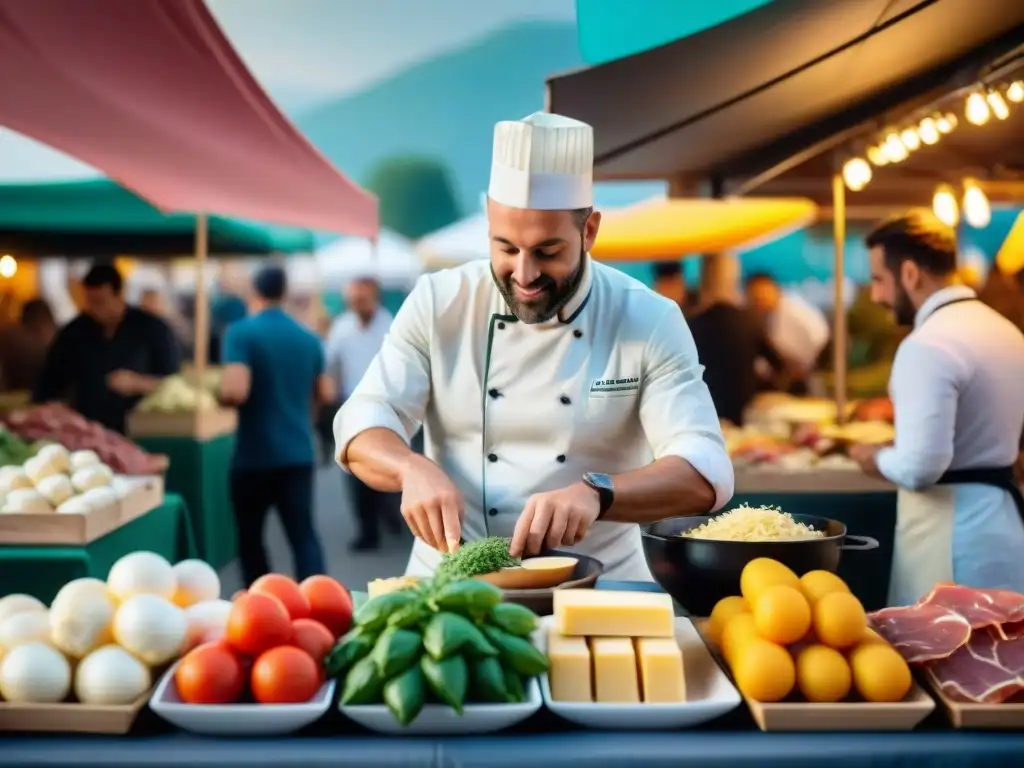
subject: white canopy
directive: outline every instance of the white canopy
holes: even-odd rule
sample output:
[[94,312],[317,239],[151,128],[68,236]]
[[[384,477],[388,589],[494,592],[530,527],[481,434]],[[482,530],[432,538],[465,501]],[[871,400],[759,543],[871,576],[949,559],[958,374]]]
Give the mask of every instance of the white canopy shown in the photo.
[[322,284],[326,287],[337,288],[354,279],[362,277],[371,277],[377,279],[383,287],[402,290],[410,289],[423,270],[412,241],[398,234],[387,230],[381,230],[376,249],[368,239],[353,237],[341,238],[326,245],[317,252],[315,258]]
[[420,239],[416,245],[416,251],[425,270],[435,270],[453,267],[475,259],[489,258],[489,227],[486,213],[480,212],[451,224]]

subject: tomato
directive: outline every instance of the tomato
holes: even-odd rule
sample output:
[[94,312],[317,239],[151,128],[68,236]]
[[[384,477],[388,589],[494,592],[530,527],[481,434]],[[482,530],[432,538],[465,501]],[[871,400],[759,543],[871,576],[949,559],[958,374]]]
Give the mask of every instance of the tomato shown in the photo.
[[292,644],[306,651],[321,666],[324,659],[334,646],[335,639],[331,632],[319,622],[311,619],[300,619],[293,621],[293,637]]
[[233,604],[228,616],[225,638],[238,651],[255,657],[265,651],[290,642],[292,635],[291,621],[287,611],[281,602],[275,598],[264,594],[247,594],[237,599]]
[[231,598],[231,602],[233,602],[242,596],[246,595],[248,591],[244,589],[240,589],[233,594]]
[[179,696],[183,702],[190,704],[227,704],[237,702],[241,696],[245,685],[246,675],[242,663],[229,647],[220,642],[213,642],[199,646],[188,653],[181,659],[175,672],[175,683]]
[[253,667],[251,675],[251,689],[257,702],[267,704],[294,704],[307,702],[315,696],[320,687],[320,669],[316,661],[305,650],[292,646],[282,646],[267,651],[258,657]]
[[326,576],[319,575],[307,578],[298,586],[308,600],[311,607],[310,617],[324,625],[336,638],[347,632],[351,625],[353,606],[350,594],[340,583]]
[[249,593],[270,595],[279,599],[289,613],[291,619],[309,618],[310,614],[310,603],[306,596],[301,592],[298,584],[289,577],[278,574],[268,574],[258,579],[250,586]]

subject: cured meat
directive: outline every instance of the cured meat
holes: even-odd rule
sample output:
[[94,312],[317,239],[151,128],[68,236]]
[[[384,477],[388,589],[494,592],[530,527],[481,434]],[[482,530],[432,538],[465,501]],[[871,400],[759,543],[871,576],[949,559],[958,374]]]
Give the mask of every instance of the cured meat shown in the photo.
[[1000,627],[1004,624],[1024,621],[1024,596],[1007,590],[991,589],[977,589],[950,583],[940,583],[933,588],[931,592],[919,601],[918,605],[935,605],[953,611],[968,621],[973,629],[981,629],[987,627]]
[[949,656],[927,665],[924,671],[947,697],[961,702],[999,704],[1024,691],[1024,637],[1006,641],[993,627],[973,631],[968,642]]
[[918,603],[912,606],[888,608],[870,614],[869,618],[876,631],[898,650],[908,663],[918,664],[951,656],[969,640],[972,630],[970,623],[962,616],[948,608],[938,605]]

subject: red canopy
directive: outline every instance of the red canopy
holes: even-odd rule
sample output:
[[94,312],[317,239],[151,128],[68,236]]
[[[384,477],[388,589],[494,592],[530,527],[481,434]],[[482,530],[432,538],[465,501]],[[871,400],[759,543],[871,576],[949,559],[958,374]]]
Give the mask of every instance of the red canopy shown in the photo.
[[228,215],[368,237],[376,236],[379,227],[377,200],[331,166],[278,110],[245,67],[201,0],[0,0],[0,123],[88,162],[163,210]]

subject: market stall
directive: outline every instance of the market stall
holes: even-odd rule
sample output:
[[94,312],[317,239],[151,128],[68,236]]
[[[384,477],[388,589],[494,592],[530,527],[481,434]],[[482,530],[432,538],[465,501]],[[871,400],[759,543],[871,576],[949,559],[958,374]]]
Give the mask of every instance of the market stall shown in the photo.
[[384,290],[400,290],[408,293],[423,269],[412,241],[394,232],[382,230],[376,240],[350,237],[338,239],[323,246],[315,252],[315,261],[321,281],[321,290],[338,291],[350,280],[361,277],[376,279]]

